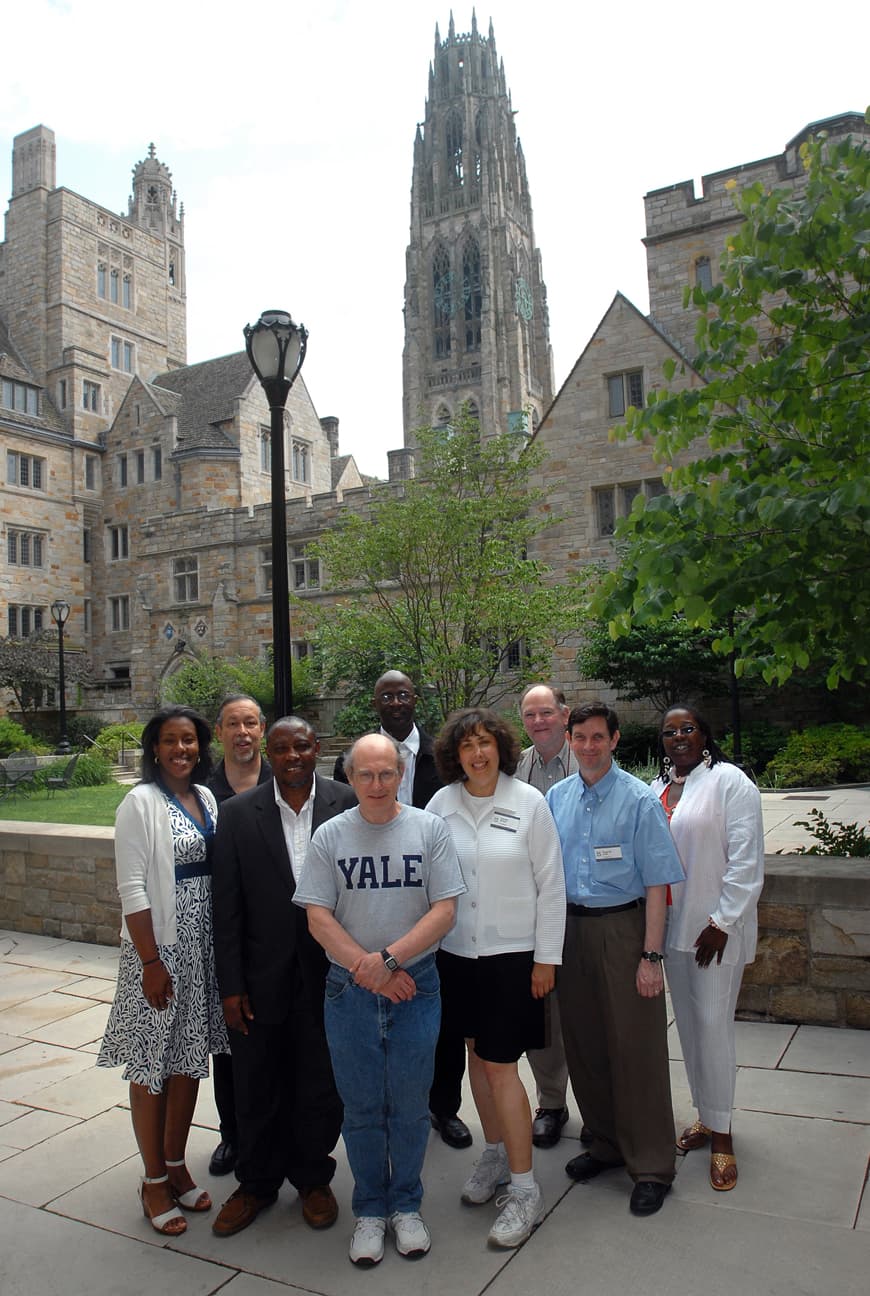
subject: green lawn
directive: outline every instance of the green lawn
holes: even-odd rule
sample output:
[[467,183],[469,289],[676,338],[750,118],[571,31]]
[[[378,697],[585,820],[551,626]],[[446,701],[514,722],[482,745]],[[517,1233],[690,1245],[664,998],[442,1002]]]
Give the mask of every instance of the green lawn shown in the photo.
[[103,826],[113,826],[117,806],[129,790],[129,786],[113,782],[108,784],[92,787],[74,788],[58,791],[49,797],[45,790],[36,790],[27,795],[18,795],[13,799],[7,795],[0,803],[0,820],[61,823]]

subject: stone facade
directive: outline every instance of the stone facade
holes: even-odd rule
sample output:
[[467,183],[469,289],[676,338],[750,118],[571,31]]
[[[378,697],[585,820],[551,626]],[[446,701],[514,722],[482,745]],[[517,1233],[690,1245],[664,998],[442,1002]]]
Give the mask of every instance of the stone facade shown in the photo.
[[457,34],[451,14],[447,39],[442,42],[437,27],[424,121],[417,129],[413,160],[410,239],[406,255],[405,338],[403,361],[405,447],[413,447],[416,427],[448,423],[466,401],[480,418],[482,435],[531,431],[552,399],[553,383],[546,291],[534,235],[531,199],[524,157],[517,133],[503,66],[498,59],[492,23],[487,37],[480,35],[474,14],[470,33]]
[[[0,450],[7,472],[0,491],[5,562],[0,570],[0,634],[50,627],[49,604],[60,595],[72,604],[66,646],[90,653],[95,684],[69,705],[94,713],[94,722],[145,715],[160,698],[163,681],[198,649],[233,656],[263,650],[271,641],[270,411],[243,353],[187,366],[184,222],[168,170],[152,149],[136,167],[126,216],[119,216],[56,184],[54,133],[41,125],[15,138],[13,187],[0,254]],[[390,478],[399,484],[414,473],[414,429],[422,422],[447,423],[466,399],[478,410],[483,432],[536,430],[549,456],[541,476],[547,514],[560,520],[531,546],[557,578],[594,562],[614,563],[613,525],[637,497],[661,492],[664,468],[643,444],[609,439],[625,410],[662,383],[662,362],[676,357],[683,385],[702,382],[688,361],[695,316],[680,301],[705,256],[715,272],[728,232],[736,226],[729,182],[800,183],[799,146],[810,126],[778,156],[705,177],[701,199],[684,183],[646,197],[651,313],[647,318],[618,293],[554,400],[541,256],[535,245],[528,179],[493,32],[457,34],[452,21],[445,42],[436,34],[425,121],[415,140],[405,306],[404,447],[389,454]],[[339,453],[338,419],[319,418],[301,376],[289,394],[284,436],[294,655],[306,654],[311,626],[305,606],[338,596],[305,551],[346,508],[367,508],[370,494],[351,457]],[[573,700],[600,692],[597,682],[577,680],[576,637],[555,649],[554,675]],[[823,124],[831,134],[867,132],[861,117],[846,115]]]
[[[534,440],[545,449],[548,458],[530,484],[545,491],[543,513],[559,520],[529,542],[530,556],[546,564],[556,576],[580,571],[592,564],[612,565],[615,561],[613,532],[616,519],[630,511],[635,496],[651,497],[664,491],[663,474],[667,466],[656,462],[648,448],[634,440],[612,442],[611,431],[622,422],[630,384],[639,400],[663,385],[662,366],[669,357],[681,365],[672,387],[698,386],[702,380],[671,341],[623,295],[618,293],[546,414]],[[575,659],[580,640],[576,634],[559,645],[555,651],[553,678],[575,703],[610,694],[596,681],[578,681]]]
[[759,943],[756,961],[746,969],[737,1012],[746,1020],[773,1020],[870,1029],[870,862],[864,860],[805,857],[767,856],[765,863],[765,883],[759,908]]

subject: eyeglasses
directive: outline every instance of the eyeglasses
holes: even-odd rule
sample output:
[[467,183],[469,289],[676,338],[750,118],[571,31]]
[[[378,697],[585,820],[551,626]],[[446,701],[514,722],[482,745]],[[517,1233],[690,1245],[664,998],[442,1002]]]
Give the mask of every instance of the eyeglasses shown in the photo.
[[697,731],[698,726],[691,724],[687,724],[676,728],[663,729],[661,736],[665,739],[672,739],[677,736],[689,736]]
[[385,691],[378,694],[377,701],[382,703],[389,704],[396,702],[404,704],[411,702],[415,695],[407,690],[400,690],[396,692]]
[[357,781],[364,785],[368,785],[376,781],[381,786],[387,785],[391,782],[399,777],[398,769],[377,771],[365,770],[356,771],[353,776]]

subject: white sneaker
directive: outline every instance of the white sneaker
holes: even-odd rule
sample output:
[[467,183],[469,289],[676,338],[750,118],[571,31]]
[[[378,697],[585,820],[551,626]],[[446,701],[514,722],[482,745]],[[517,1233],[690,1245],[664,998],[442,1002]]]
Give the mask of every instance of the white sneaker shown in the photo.
[[382,1217],[357,1217],[349,1249],[350,1260],[361,1267],[372,1267],[382,1260],[384,1253],[384,1242],[386,1222]]
[[493,1197],[498,1187],[507,1183],[510,1178],[510,1171],[505,1151],[485,1149],[480,1159],[476,1162],[472,1173],[464,1185],[461,1194],[461,1200],[467,1204],[483,1204]]
[[418,1212],[396,1212],[390,1216],[389,1223],[394,1233],[397,1251],[404,1257],[412,1259],[420,1258],[430,1251],[431,1241],[428,1229]]
[[511,1185],[506,1193],[497,1198],[496,1205],[503,1208],[489,1232],[488,1241],[495,1246],[513,1249],[527,1239],[543,1218],[545,1211],[543,1196],[539,1185],[535,1184],[533,1189],[519,1189]]

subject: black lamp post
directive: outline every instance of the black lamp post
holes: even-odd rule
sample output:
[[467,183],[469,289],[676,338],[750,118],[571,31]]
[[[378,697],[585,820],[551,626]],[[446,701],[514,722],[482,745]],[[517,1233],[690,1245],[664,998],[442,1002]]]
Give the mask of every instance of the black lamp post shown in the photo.
[[66,703],[65,698],[64,630],[65,625],[70,614],[70,604],[62,599],[56,599],[51,605],[50,612],[58,628],[59,664],[60,724],[60,735],[56,753],[62,755],[69,754],[71,750],[67,735]]
[[308,335],[304,326],[295,324],[287,311],[265,311],[255,325],[246,325],[244,331],[247,353],[253,369],[265,392],[271,412],[271,488],[273,664],[276,719],[292,712],[292,676],[286,519],[284,444],[284,410],[289,392],[304,362]]

